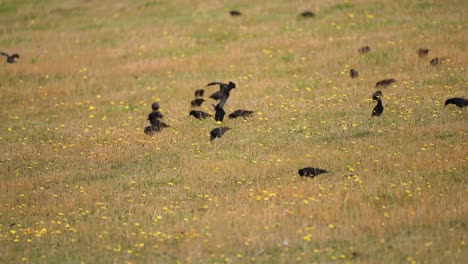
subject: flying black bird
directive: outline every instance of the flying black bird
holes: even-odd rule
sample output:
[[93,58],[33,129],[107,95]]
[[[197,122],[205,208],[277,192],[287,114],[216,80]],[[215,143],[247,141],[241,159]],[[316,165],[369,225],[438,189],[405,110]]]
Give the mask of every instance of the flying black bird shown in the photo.
[[6,62],[9,63],[16,63],[16,60],[14,59],[18,59],[21,57],[16,53],[12,55],[11,56],[4,52],[0,52],[1,55],[5,56],[7,60]]
[[445,106],[447,106],[449,104],[453,104],[459,107],[459,108],[463,108],[467,106],[468,106],[468,99],[460,98],[450,98],[445,101]]
[[206,100],[203,98],[197,98],[191,101],[191,106],[193,107],[197,107],[201,106],[201,104]]
[[227,131],[231,129],[228,127],[220,127],[213,129],[210,133],[210,141],[212,141],[217,137],[221,138],[221,136]]
[[313,177],[317,176],[318,175],[323,173],[327,173],[328,171],[322,169],[310,167],[307,167],[300,169],[298,172],[300,176]]
[[442,63],[442,59],[437,57],[436,57],[432,59],[431,58],[430,65],[433,66],[437,66],[441,64]]
[[301,16],[305,18],[310,18],[315,16],[315,14],[313,12],[309,11],[305,11],[301,13],[300,12],[300,16]]
[[199,89],[195,90],[195,96],[196,98],[201,97],[203,97],[204,93],[204,89]]
[[359,75],[357,71],[353,69],[350,69],[350,77],[353,78],[353,79],[358,77]]
[[231,82],[228,83],[228,84],[221,82],[214,81],[207,84],[207,86],[218,85],[220,86],[220,90],[212,94],[210,97],[211,98],[215,100],[220,100],[219,104],[220,108],[222,108],[226,102],[229,97],[230,93],[230,91],[236,87],[235,83]]
[[364,46],[359,48],[358,47],[358,52],[361,54],[365,54],[369,52],[370,51],[370,47],[368,46]]
[[144,133],[151,136],[152,135],[155,133],[160,131],[161,130],[157,127],[153,126],[147,126],[146,128],[145,126]]
[[198,119],[204,119],[208,117],[211,117],[212,115],[202,111],[198,111],[192,110],[191,112],[190,110],[189,116],[191,115]]
[[155,111],[159,110],[159,103],[155,102],[151,104],[151,107],[153,111]]
[[381,91],[376,91],[372,96],[373,100],[377,101],[377,105],[374,108],[372,114],[372,116],[379,116],[383,113],[384,107],[383,107],[381,98],[383,95]]
[[220,107],[220,104],[217,104],[216,106],[212,104],[215,110],[215,120],[218,121],[222,122],[226,113],[222,107]]
[[390,85],[395,82],[397,81],[394,79],[385,79],[383,80],[378,81],[375,85],[376,88],[380,87],[384,87],[384,88]]
[[417,51],[418,56],[421,58],[422,58],[426,57],[429,53],[430,49],[419,48]]
[[231,119],[241,117],[245,118],[246,117],[251,116],[249,115],[253,114],[253,111],[245,110],[237,110],[228,115],[228,117]]
[[239,11],[235,10],[231,10],[230,13],[231,16],[240,16],[243,14]]

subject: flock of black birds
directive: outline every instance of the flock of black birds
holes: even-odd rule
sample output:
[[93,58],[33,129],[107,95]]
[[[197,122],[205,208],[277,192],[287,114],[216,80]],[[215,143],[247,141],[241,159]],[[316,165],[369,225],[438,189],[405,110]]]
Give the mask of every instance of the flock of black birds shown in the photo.
[[[222,122],[226,114],[224,107],[230,95],[231,90],[236,88],[236,84],[232,82],[227,83],[216,81],[212,81],[205,86],[210,86],[219,85],[219,89],[208,97],[218,102],[216,105],[212,104],[215,112],[214,117],[215,121]],[[159,103],[155,102],[151,104],[152,111],[146,119],[150,122],[150,126],[145,126],[144,133],[150,136],[170,126],[160,120],[165,117],[159,110]],[[379,90],[372,94],[372,100],[377,101],[377,105],[373,108],[371,116],[376,117],[381,116],[384,109],[382,101],[383,93]],[[310,167],[304,167],[298,171],[299,176],[314,177],[320,174],[329,172],[323,169]],[[206,90],[198,88],[195,92],[195,98],[191,102],[191,107],[195,108],[200,107],[207,100],[203,96]],[[230,127],[216,127],[210,131],[210,142],[217,138],[221,138],[225,133],[231,129]],[[468,104],[468,99],[460,98],[450,98],[445,101],[445,107],[449,104],[453,104],[460,108],[465,108]],[[231,119],[238,118],[244,118],[252,115],[254,111],[238,109],[227,116]],[[191,110],[188,115],[198,119],[206,119],[214,115],[198,110]],[[394,78],[380,80],[375,84],[375,88],[385,88],[396,82]],[[16,53],[10,55],[4,52],[0,52],[1,55],[6,57],[6,63],[16,63],[20,56]],[[432,66],[439,66],[449,58],[445,57],[435,57],[428,62]],[[424,58],[428,56],[430,49],[424,48],[421,48],[416,51],[420,58]],[[368,54],[371,50],[369,46],[364,46],[357,49],[359,54]],[[305,11],[300,13],[300,17],[309,18],[316,16],[312,11]],[[359,72],[351,68],[349,74],[352,79],[359,77]],[[243,15],[239,10],[230,10],[229,14],[235,17]]]

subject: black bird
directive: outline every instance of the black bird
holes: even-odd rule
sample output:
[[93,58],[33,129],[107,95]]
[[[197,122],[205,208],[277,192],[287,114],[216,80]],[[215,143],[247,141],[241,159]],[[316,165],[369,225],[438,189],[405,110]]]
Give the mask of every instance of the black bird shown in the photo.
[[231,119],[240,117],[244,118],[249,116],[254,113],[253,111],[245,110],[237,110],[228,115],[228,117]]
[[379,116],[383,113],[384,107],[383,107],[381,98],[383,95],[381,91],[376,91],[372,96],[373,100],[377,101],[377,105],[374,108],[372,114],[372,116]]
[[231,16],[240,16],[243,14],[239,11],[235,10],[231,10],[230,13]]
[[212,115],[202,111],[197,111],[193,110],[191,111],[190,111],[189,115],[193,116],[198,119],[204,119],[208,117],[211,117]]
[[353,69],[350,69],[350,77],[353,78],[353,79],[358,77],[359,75],[357,71]]
[[148,120],[149,120],[151,124],[152,120],[154,120],[158,119],[163,118],[163,117],[162,113],[156,110],[152,112],[148,115],[147,121]]
[[369,52],[370,52],[370,47],[368,46],[364,46],[359,48],[358,47],[358,52],[361,54],[365,54]]
[[201,104],[206,100],[203,98],[197,98],[191,101],[191,106],[193,107],[197,107],[201,106]]
[[210,141],[212,141],[217,137],[221,138],[221,136],[227,131],[231,129],[228,127],[220,127],[213,129],[210,133]]
[[161,130],[156,127],[152,126],[147,126],[146,128],[145,126],[144,133],[151,136],[152,135],[156,132],[158,132]]
[[220,107],[220,104],[215,105],[217,106],[213,105],[213,106],[215,110],[215,121],[218,121],[222,122],[226,113],[222,107]]
[[16,60],[14,59],[18,59],[20,58],[19,54],[16,53],[11,55],[11,56],[4,52],[0,52],[1,55],[5,56],[7,60],[6,62],[9,63],[16,63]]
[[315,16],[316,15],[312,12],[307,10],[308,11],[303,11],[305,12],[300,13],[300,17],[301,16],[305,18],[310,18]]
[[310,167],[307,167],[300,169],[298,172],[300,176],[313,177],[314,177],[320,174],[324,173],[328,173],[329,172],[323,169],[316,168]]
[[468,99],[460,98],[450,98],[445,101],[445,106],[447,106],[449,104],[453,104],[459,107],[459,108],[463,108],[467,106],[468,106]]
[[157,130],[158,131],[163,128],[165,128],[170,127],[170,126],[158,119],[152,119],[154,120],[150,120],[150,122],[151,126],[155,127]]
[[437,66],[441,64],[442,63],[442,59],[437,57],[436,57],[432,59],[431,58],[430,65],[433,66]]
[[151,104],[151,107],[153,111],[155,111],[159,110],[159,103],[155,102]]
[[418,56],[421,58],[422,58],[426,57],[429,53],[430,49],[421,48],[420,47],[417,51]]
[[395,79],[386,79],[378,81],[375,85],[376,88],[380,87],[384,87],[384,88],[392,84],[393,83],[397,82],[396,81]]
[[204,93],[204,89],[199,89],[195,90],[195,96],[196,98],[201,97],[203,97]]
[[221,100],[218,105],[222,108],[226,102],[230,94],[230,91],[236,87],[235,83],[231,82],[228,83],[228,84],[221,82],[214,81],[207,84],[207,86],[218,85],[220,85],[220,90],[212,94],[210,97],[211,98],[215,100]]

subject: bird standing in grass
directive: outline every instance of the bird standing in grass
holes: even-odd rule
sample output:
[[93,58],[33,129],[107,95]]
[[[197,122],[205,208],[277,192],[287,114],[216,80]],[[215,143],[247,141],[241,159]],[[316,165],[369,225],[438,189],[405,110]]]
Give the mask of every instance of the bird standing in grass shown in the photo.
[[376,88],[380,87],[384,87],[384,88],[396,82],[396,80],[392,78],[393,79],[386,79],[378,81],[375,85]]
[[160,120],[163,116],[161,112],[159,110],[159,103],[155,102],[151,104],[152,112],[148,115],[147,119],[150,122],[151,126],[149,126],[145,127],[144,132],[145,134],[150,135],[155,134],[153,133],[158,132],[163,128],[170,127],[170,126]]
[[9,63],[16,63],[16,59],[19,59],[20,55],[16,53],[11,55],[11,56],[4,52],[0,52],[1,55],[6,57],[6,62]]
[[372,99],[376,101],[377,101],[377,105],[374,108],[372,114],[372,116],[380,116],[383,112],[384,108],[382,102],[381,97],[383,97],[383,95],[381,91],[377,91],[372,95]]
[[361,54],[365,54],[369,52],[370,52],[370,47],[368,46],[364,46],[359,48],[358,47],[358,52]]
[[353,79],[358,77],[359,75],[359,74],[356,70],[352,69],[350,69],[350,77]]
[[421,58],[427,57],[427,54],[428,56],[430,50],[428,49],[423,48],[419,48],[417,51],[418,56]]
[[252,112],[254,111],[244,110],[238,109],[240,110],[237,110],[228,115],[229,118],[231,119],[240,117],[244,118],[249,116],[254,113]]
[[467,106],[468,104],[468,99],[460,98],[450,98],[445,101],[445,105],[444,107],[448,105],[449,104],[453,104],[459,107],[459,108],[463,108]]
[[220,127],[213,129],[210,133],[210,141],[213,141],[216,137],[221,138],[221,136],[227,131],[231,129],[228,127]]
[[307,11],[309,10],[305,11],[304,11],[300,13],[300,16],[304,18],[311,18],[315,16],[315,14],[311,11]]
[[213,106],[215,110],[215,121],[218,121],[222,122],[226,113],[222,107],[220,107],[220,104],[215,105],[217,106],[213,105]]
[[241,16],[242,14],[240,11],[236,10],[232,10],[229,12],[231,16]]
[[320,174],[324,173],[328,173],[329,172],[323,169],[310,167],[306,167],[301,169],[298,172],[300,176],[313,177],[314,177]]
[[208,117],[211,117],[212,115],[202,111],[198,111],[192,110],[191,112],[190,110],[189,116],[192,116],[198,119],[204,119]]

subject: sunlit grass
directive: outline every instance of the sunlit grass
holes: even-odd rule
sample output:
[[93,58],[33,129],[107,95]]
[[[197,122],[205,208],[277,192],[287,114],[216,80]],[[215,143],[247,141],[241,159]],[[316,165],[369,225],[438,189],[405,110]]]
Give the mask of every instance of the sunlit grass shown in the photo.
[[[124,3],[102,2],[63,3],[54,0],[46,5],[8,2],[0,4],[0,50],[21,53],[18,64],[0,63],[0,99],[2,122],[0,126],[0,261],[5,263],[38,262],[52,263],[77,262],[182,263],[239,262],[283,263],[364,262],[414,263],[425,262],[462,263],[468,259],[466,230],[467,110],[443,104],[448,97],[466,97],[466,5],[463,1],[414,3],[410,1],[320,1],[309,4],[275,1],[266,3],[244,2],[141,1]],[[227,114],[237,109],[250,109],[255,113],[244,120],[226,118],[222,125],[211,119],[197,120],[188,115],[194,91],[215,80],[237,83],[225,107]],[[160,102],[163,121],[171,126],[150,137],[143,133],[152,101]],[[398,82],[382,89],[384,112],[379,118],[371,118],[376,81],[394,77]],[[309,165],[330,171],[315,178],[301,178],[296,171]],[[227,125],[231,130],[210,144],[210,129]],[[433,57],[449,58],[436,68],[428,64]],[[417,57],[418,47],[432,50],[426,58]],[[317,15],[305,20],[298,15],[307,9]],[[211,98],[199,109],[212,113]],[[357,48],[368,45],[371,52],[359,55]],[[231,9],[241,10],[242,17],[228,16]],[[349,78],[350,68],[360,71],[357,79]],[[205,87],[207,95],[217,88]]]

